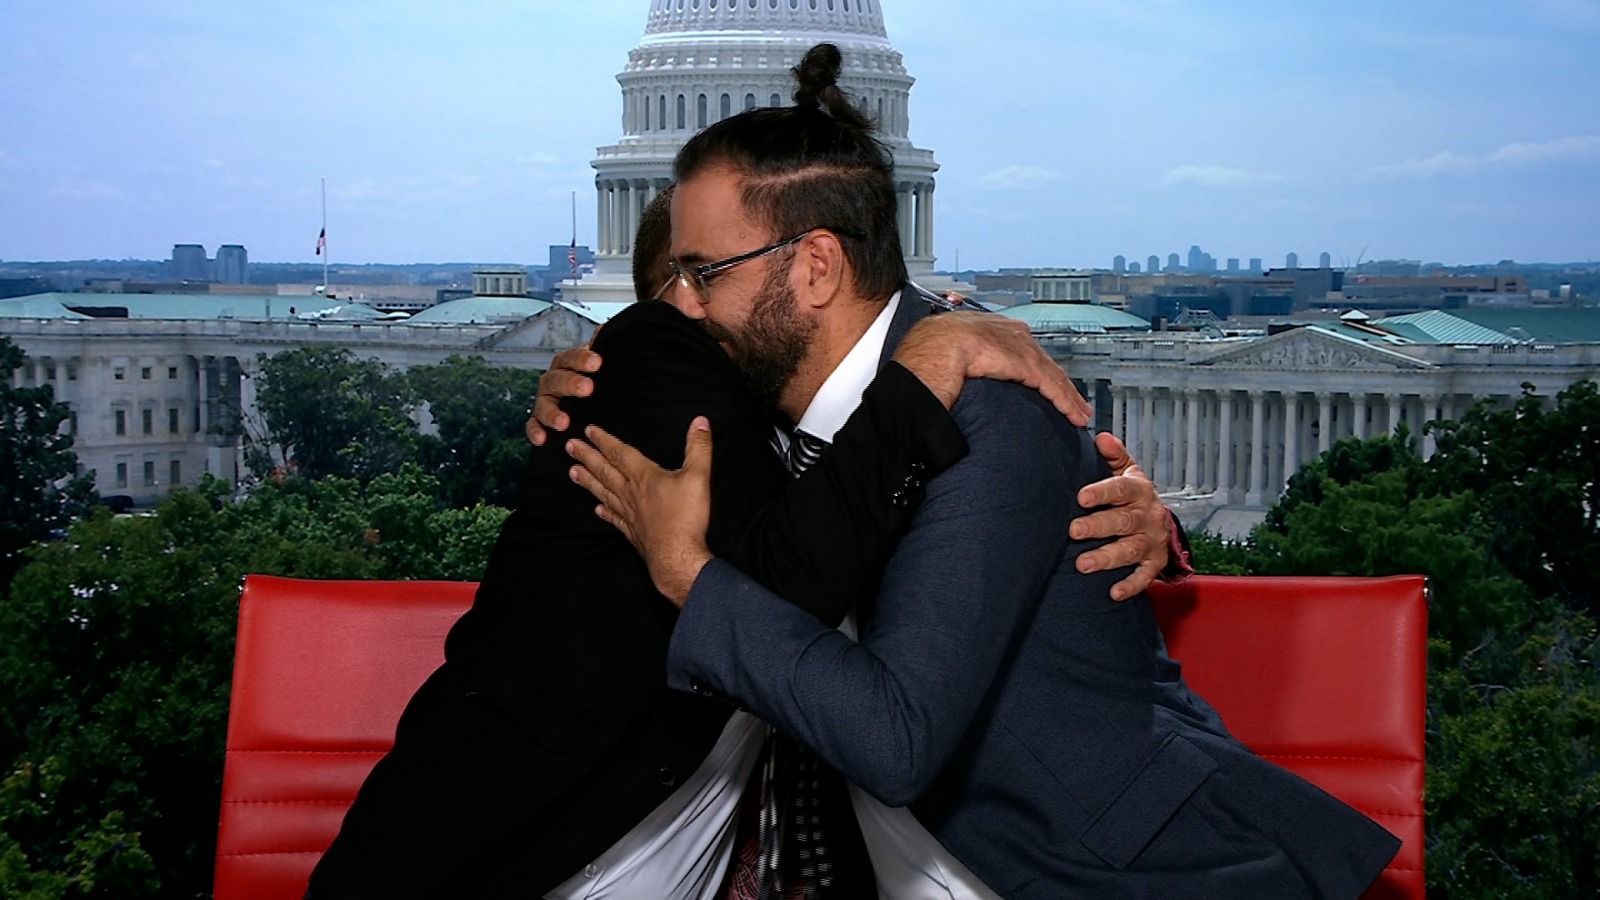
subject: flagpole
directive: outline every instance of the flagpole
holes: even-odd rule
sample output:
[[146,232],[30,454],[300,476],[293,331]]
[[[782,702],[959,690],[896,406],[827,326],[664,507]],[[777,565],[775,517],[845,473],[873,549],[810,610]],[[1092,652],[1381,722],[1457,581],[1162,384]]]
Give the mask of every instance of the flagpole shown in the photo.
[[575,259],[576,253],[576,193],[574,189],[571,194],[572,238],[570,254],[574,257],[570,262],[572,278],[575,285],[578,283],[577,264]]
[[324,175],[321,179],[322,242],[323,272],[323,293],[325,297],[329,295],[330,291],[328,280],[328,267],[329,253],[326,241],[326,225],[327,219],[326,196],[326,179]]

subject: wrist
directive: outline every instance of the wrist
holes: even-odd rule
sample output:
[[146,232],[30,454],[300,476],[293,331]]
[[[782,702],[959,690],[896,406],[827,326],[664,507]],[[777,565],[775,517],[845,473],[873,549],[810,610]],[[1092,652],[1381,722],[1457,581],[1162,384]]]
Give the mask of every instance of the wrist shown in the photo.
[[687,550],[662,571],[659,577],[655,578],[657,590],[680,609],[684,606],[693,587],[704,567],[715,557],[703,546]]
[[891,357],[921,381],[924,385],[948,410],[954,405],[962,387],[968,362],[964,349],[959,342],[947,342],[942,346],[931,346],[932,342],[924,341],[916,345],[904,346]]

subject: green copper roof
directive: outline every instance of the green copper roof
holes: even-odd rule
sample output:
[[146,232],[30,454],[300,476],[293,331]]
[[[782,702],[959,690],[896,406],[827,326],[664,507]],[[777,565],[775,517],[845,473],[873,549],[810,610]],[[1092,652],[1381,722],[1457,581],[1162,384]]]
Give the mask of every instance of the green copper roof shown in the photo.
[[1564,308],[1556,307],[1532,308],[1469,307],[1450,311],[1452,315],[1486,328],[1517,337],[1519,328],[1523,339],[1549,343],[1600,342],[1600,308]]
[[1499,345],[1517,343],[1516,339],[1504,333],[1475,323],[1452,312],[1434,310],[1384,318],[1371,323],[1376,326],[1420,343],[1456,345]]
[[540,314],[552,308],[553,304],[542,300],[514,297],[478,297],[474,296],[445,302],[420,312],[405,321],[420,324],[507,324],[521,321]]
[[1039,302],[1018,305],[1000,310],[998,314],[1026,322],[1035,333],[1102,334],[1126,332],[1145,332],[1150,330],[1150,323],[1143,319],[1107,306],[1082,303]]

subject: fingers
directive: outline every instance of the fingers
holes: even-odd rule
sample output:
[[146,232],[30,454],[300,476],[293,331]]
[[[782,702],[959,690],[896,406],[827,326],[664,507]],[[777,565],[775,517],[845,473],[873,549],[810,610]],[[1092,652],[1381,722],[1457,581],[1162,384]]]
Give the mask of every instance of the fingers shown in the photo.
[[625,477],[600,453],[584,441],[572,440],[567,443],[567,452],[578,464],[569,471],[572,479],[591,493],[603,504],[615,510],[622,509],[618,496],[625,484]]
[[538,421],[536,417],[530,416],[525,423],[525,435],[530,444],[537,447],[544,444],[548,436],[546,431]]
[[1139,565],[1134,572],[1112,587],[1111,596],[1114,601],[1121,602],[1143,593],[1158,576],[1160,568],[1152,562],[1146,562]]
[[601,357],[586,347],[578,347],[562,351],[553,358],[550,371],[564,370],[583,373],[592,373],[598,371],[601,366]]
[[588,397],[593,391],[593,381],[588,376],[577,371],[551,368],[541,376],[538,387],[538,397],[550,397],[556,400],[572,397]]
[[1126,469],[1135,465],[1123,442],[1115,435],[1108,432],[1102,432],[1095,437],[1095,444],[1098,451],[1107,462],[1114,475],[1120,476],[1124,474]]
[[1070,536],[1076,540],[1085,540],[1109,538],[1120,538],[1144,532],[1134,510],[1126,506],[1116,506],[1093,514],[1079,517],[1072,522],[1069,531]]
[[712,459],[712,439],[709,420],[703,415],[692,420],[686,439],[683,470],[709,476]]
[[[1122,475],[1105,479],[1086,486],[1079,491],[1078,505],[1084,509],[1095,509],[1106,506],[1127,507],[1146,499],[1157,502],[1153,487],[1149,482]],[[1109,536],[1130,532],[1125,531],[1106,534],[1085,536]],[[1097,513],[1086,518],[1093,519],[1103,514]]]
[[1076,566],[1079,572],[1085,574],[1121,568],[1143,562],[1149,548],[1149,540],[1144,534],[1129,535],[1108,545],[1080,554],[1076,562]]

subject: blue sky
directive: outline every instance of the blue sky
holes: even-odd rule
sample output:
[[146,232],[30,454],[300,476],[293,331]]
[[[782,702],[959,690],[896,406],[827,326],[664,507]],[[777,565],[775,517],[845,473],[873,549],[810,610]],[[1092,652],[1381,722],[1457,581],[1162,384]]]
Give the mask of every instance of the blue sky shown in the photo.
[[[942,263],[976,267],[1107,264],[1116,252],[1137,260],[1200,244],[1219,258],[1331,252],[1335,261],[1403,257],[1450,262],[1600,258],[1600,0],[1431,0],[1294,3],[1241,0],[883,0],[890,34],[915,78],[911,134],[941,160],[937,249]],[[543,261],[545,245],[569,239],[569,192],[578,191],[579,242],[593,242],[593,151],[620,133],[617,74],[643,30],[648,0],[390,0],[386,2],[6,0],[0,15],[0,259],[166,257],[172,242],[245,243],[256,261],[311,260],[318,224],[317,178],[327,175],[334,261]]]

